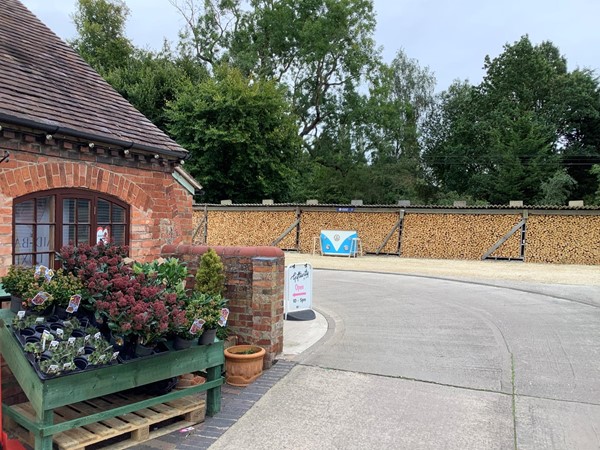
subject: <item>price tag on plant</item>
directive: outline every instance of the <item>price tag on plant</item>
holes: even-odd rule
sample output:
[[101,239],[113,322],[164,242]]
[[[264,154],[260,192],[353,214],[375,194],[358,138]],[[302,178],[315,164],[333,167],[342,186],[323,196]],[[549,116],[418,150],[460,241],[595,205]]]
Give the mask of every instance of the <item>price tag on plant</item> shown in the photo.
[[98,332],[94,334],[94,339],[99,339],[101,338],[101,334],[102,333]]
[[49,374],[53,374],[58,373],[59,369],[59,366],[55,364],[48,366],[48,372]]
[[31,299],[31,303],[36,306],[39,306],[43,304],[50,298],[50,294],[46,292],[39,292]]
[[44,330],[42,334],[42,340],[46,340],[51,341],[53,340],[53,336],[52,335],[49,331],[45,330]]
[[116,360],[119,354],[119,351],[117,351],[113,353],[111,358],[111,362],[112,361]]
[[57,337],[62,338],[64,336],[64,332],[63,329],[59,328],[58,329],[57,327],[56,332]]
[[218,322],[219,326],[223,327],[226,325],[229,313],[229,309],[227,308],[222,308],[221,310],[221,314],[220,318]]
[[66,309],[67,313],[75,313],[78,309],[82,298],[80,294],[75,294],[70,297],[69,304],[67,308]]
[[26,312],[22,310],[20,311],[18,311],[17,315],[18,319],[22,320],[25,316]]
[[51,350],[57,349],[59,345],[59,341],[54,340],[50,342],[49,349],[53,349]]
[[67,341],[69,346],[74,346],[76,338],[74,337],[69,337]]
[[100,362],[104,362],[106,359],[106,355],[104,354],[102,355],[100,355],[98,359]]
[[45,274],[48,269],[46,266],[42,265],[37,265],[34,274],[34,276],[36,279],[40,277],[41,276],[45,276]]
[[67,371],[68,370],[72,370],[73,366],[74,365],[70,362],[68,362],[63,364],[63,370]]
[[45,320],[45,318],[43,317],[37,317],[36,319],[36,323],[43,323]]
[[190,328],[189,332],[190,334],[195,335],[199,333],[202,329],[205,322],[203,319],[195,319]]
[[63,326],[66,328],[68,328],[72,326],[72,325],[71,321],[67,320],[66,320],[64,321],[63,322]]
[[80,356],[85,354],[85,348],[83,347],[79,347],[79,349],[77,351],[77,355]]

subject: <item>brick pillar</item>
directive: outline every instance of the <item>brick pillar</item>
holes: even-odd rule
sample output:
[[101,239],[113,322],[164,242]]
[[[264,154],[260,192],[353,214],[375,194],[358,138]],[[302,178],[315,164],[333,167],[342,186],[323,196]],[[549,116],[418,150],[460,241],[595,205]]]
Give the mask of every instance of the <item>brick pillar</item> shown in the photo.
[[269,257],[257,257],[252,259],[253,266],[252,283],[252,342],[265,348],[267,352],[264,362],[264,369],[270,368],[276,355],[283,351],[283,300],[284,264],[283,258]]
[[[267,353],[264,362],[265,369],[271,367],[275,358],[283,349],[283,325],[285,257],[281,249],[274,247],[225,247],[216,246],[212,247],[221,258],[225,268],[226,282],[226,296],[229,300],[228,306],[230,310],[228,328],[231,334],[236,336],[238,344],[250,344],[259,345],[265,349]],[[165,245],[162,249],[162,257],[175,257],[186,264],[192,276],[197,272],[199,257],[208,250],[209,246],[173,245]]]

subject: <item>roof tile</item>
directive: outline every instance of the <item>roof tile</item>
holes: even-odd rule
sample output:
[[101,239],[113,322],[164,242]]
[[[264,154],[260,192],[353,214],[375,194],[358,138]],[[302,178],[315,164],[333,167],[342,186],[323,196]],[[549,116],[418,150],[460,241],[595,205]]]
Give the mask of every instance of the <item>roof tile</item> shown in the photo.
[[98,136],[99,141],[104,137],[148,146],[160,150],[185,153],[187,152],[152,123],[121,96],[72,49],[48,28],[17,0],[0,0],[0,112],[10,116],[69,129]]

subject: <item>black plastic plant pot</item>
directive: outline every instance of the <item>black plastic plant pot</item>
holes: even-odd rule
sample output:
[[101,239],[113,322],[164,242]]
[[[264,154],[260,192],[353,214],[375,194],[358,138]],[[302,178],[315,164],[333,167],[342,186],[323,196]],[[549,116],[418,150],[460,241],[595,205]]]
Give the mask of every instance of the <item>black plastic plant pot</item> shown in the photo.
[[69,312],[68,314],[66,308],[60,306],[56,306],[55,309],[55,314],[61,319],[67,319],[69,316]]
[[41,341],[40,337],[33,335],[31,336],[27,336],[25,339],[25,343],[37,343]]
[[59,321],[60,320],[58,316],[56,315],[52,315],[48,317],[47,316],[46,321],[49,323],[54,323]]
[[55,331],[59,329],[64,329],[64,326],[59,322],[55,322],[50,324],[50,329],[53,331]]
[[86,334],[83,330],[79,329],[72,330],[71,337],[79,338],[80,337],[84,337]]
[[87,355],[88,355],[94,352],[95,351],[95,347],[91,346],[85,346],[84,349],[84,354]]
[[83,317],[79,319],[80,324],[81,328],[86,328],[90,325],[90,321],[87,317]]
[[75,357],[73,361],[78,370],[85,370],[88,366],[89,364],[86,358],[81,356],[79,357]]
[[27,328],[21,329],[20,332],[19,332],[21,336],[26,337],[30,336],[34,336],[36,332],[35,329],[28,327]]
[[34,327],[35,331],[39,333],[43,333],[45,331],[49,331],[49,329],[46,325],[40,324],[39,324]]
[[195,343],[196,339],[186,339],[179,336],[176,336],[173,342],[173,348],[176,350],[181,350],[189,348],[194,343]]

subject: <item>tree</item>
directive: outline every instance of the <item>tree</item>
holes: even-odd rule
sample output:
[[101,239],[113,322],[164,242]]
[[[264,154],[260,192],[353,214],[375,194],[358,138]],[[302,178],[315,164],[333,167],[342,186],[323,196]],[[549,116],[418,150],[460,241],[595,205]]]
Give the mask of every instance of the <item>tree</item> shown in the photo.
[[196,83],[208,76],[204,68],[184,58],[175,58],[166,45],[161,52],[157,53],[141,50],[135,50],[125,65],[113,69],[104,76],[110,84],[134,106],[163,131],[168,132],[167,123],[166,105],[176,99],[180,89],[188,83]]
[[170,130],[178,143],[191,152],[190,171],[203,185],[207,194],[206,201],[214,202],[227,198],[240,202],[256,202],[265,198],[272,198],[278,201],[287,201],[298,176],[296,164],[301,158],[301,142],[298,136],[294,117],[282,91],[275,82],[258,78],[247,78],[237,69],[225,65],[215,68],[214,77],[207,78],[197,84],[189,83],[169,106]]
[[542,205],[563,205],[565,204],[571,190],[578,183],[567,173],[566,169],[560,169],[550,179],[542,183],[541,190],[543,195],[540,199],[538,203]]
[[112,69],[126,66],[134,48],[124,32],[126,20],[129,14],[129,10],[124,2],[120,0],[78,0],[77,11],[71,16],[79,36],[68,43],[101,75],[105,75]]
[[[428,128],[431,135],[428,139],[424,157],[436,183],[444,189],[450,190],[494,203],[505,203],[511,199],[522,199],[528,203],[543,197],[542,184],[554,178],[561,166],[569,168],[588,152],[598,152],[596,144],[581,146],[584,128],[595,129],[598,123],[596,117],[598,101],[597,82],[578,71],[568,73],[565,59],[550,41],[534,46],[526,35],[513,44],[507,45],[497,58],[486,57],[484,66],[486,74],[481,84],[474,87],[454,85],[442,98]],[[585,173],[577,176],[589,179],[590,160]],[[587,143],[594,133],[585,132]]]
[[328,115],[335,114],[341,95],[351,86],[355,89],[378,57],[372,37],[375,27],[372,0],[283,0],[276,2],[268,0],[251,0],[243,7],[239,0],[205,0],[201,8],[193,0],[189,0],[183,5],[177,4],[187,23],[184,47],[193,48],[198,59],[211,65],[225,61],[238,68],[247,76],[276,80],[286,87],[288,98],[299,121],[299,134],[309,142],[323,130],[320,126]]

